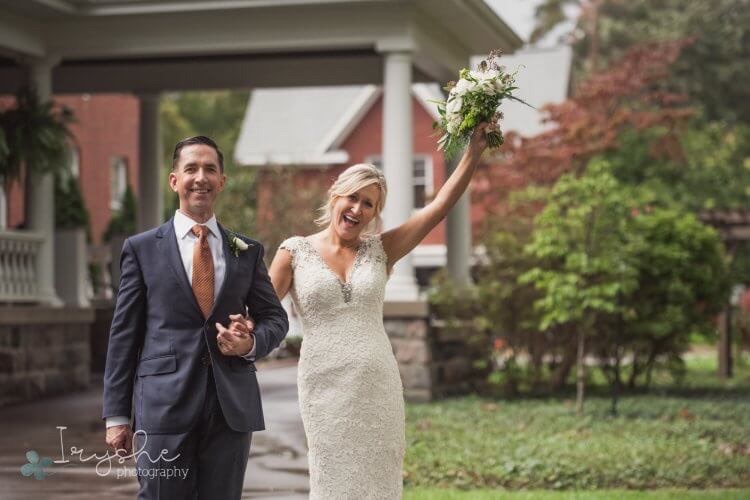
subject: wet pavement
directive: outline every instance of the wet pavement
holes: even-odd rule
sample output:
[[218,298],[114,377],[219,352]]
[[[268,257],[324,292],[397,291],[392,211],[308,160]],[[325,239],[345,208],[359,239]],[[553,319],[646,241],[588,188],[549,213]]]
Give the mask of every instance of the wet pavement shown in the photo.
[[[100,418],[102,389],[100,381],[93,384],[87,391],[0,409],[0,498],[7,500],[77,499],[90,500],[105,498],[115,500],[134,499],[137,492],[137,481],[133,475],[132,461],[121,465],[114,461],[109,469],[106,462],[97,466],[98,459],[92,455],[103,456],[107,450],[104,440],[104,424]],[[307,498],[308,478],[305,438],[298,407],[296,383],[296,364],[259,366],[258,375],[267,430],[253,434],[242,499],[298,500]],[[27,461],[26,452],[34,449],[40,457],[48,457],[54,460],[69,460],[66,464],[56,463],[42,469],[49,475],[40,480],[22,475],[20,469]],[[73,447],[81,451],[70,454]]]

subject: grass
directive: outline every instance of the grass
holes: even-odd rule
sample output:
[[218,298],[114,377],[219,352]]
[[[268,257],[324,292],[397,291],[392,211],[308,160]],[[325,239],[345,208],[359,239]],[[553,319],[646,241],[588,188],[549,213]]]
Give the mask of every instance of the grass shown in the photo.
[[[715,375],[715,357],[689,357],[687,375],[679,386],[666,374],[655,374],[655,389],[647,393],[626,395],[621,398],[618,417],[610,414],[610,399],[602,394],[587,398],[584,417],[576,417],[572,400],[563,398],[500,400],[466,397],[425,404],[412,404],[407,407],[407,452],[405,463],[406,498],[519,498],[690,498],[693,493],[684,491],[657,491],[647,496],[641,492],[619,492],[615,490],[750,488],[750,369],[739,365],[736,378],[729,382],[719,381]],[[750,498],[750,490],[694,492],[701,498]],[[497,488],[513,490],[608,490],[588,493],[557,494],[553,492],[507,493]],[[473,489],[467,497],[460,490]]]
[[700,499],[735,500],[747,500],[750,496],[750,489],[738,490],[705,490],[701,491],[687,490],[666,490],[644,491],[609,490],[582,492],[528,491],[513,492],[498,490],[478,490],[466,491],[431,489],[414,489],[405,491],[404,500],[496,500],[500,499],[519,500],[627,500],[636,499],[655,500]]

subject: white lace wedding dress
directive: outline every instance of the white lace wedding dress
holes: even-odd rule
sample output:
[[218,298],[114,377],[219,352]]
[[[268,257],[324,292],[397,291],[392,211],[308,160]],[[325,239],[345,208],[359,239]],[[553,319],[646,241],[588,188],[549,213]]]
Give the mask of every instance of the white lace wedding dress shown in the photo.
[[280,248],[287,249],[292,255],[293,279],[291,291],[293,301],[300,314],[303,330],[303,339],[298,370],[298,384],[301,413],[309,447],[310,498],[330,500],[373,499],[400,499],[402,490],[402,466],[404,450],[404,409],[403,390],[396,361],[383,324],[383,299],[387,279],[386,258],[380,238],[377,234],[362,239],[347,282],[341,282],[306,238],[292,237],[283,242]]

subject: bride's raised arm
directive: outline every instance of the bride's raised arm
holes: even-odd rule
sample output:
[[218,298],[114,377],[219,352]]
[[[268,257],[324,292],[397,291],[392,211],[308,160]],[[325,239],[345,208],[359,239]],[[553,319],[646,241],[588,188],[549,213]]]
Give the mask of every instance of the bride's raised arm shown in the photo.
[[388,258],[389,269],[400,259],[406,255],[417,246],[432,229],[443,219],[465,191],[468,186],[472,176],[484,150],[487,146],[485,131],[487,124],[483,122],[474,129],[468,145],[457,167],[438,192],[432,201],[399,226],[383,233],[381,237],[384,249]]

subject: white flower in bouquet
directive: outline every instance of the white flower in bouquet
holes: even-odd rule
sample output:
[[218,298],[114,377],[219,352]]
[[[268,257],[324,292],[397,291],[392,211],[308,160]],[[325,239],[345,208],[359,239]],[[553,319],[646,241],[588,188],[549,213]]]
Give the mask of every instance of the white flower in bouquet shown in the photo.
[[449,92],[448,100],[436,102],[441,119],[434,124],[434,128],[443,134],[439,141],[439,149],[444,150],[449,157],[464,147],[474,129],[479,123],[487,122],[491,125],[487,128],[487,140],[490,148],[498,148],[504,141],[500,127],[502,115],[499,111],[500,103],[507,98],[527,104],[513,95],[515,89],[515,73],[511,74],[506,72],[504,68],[495,63],[500,51],[494,51],[474,70],[463,69],[460,73],[458,82],[450,82],[446,88]]
[[453,134],[457,133],[461,124],[462,120],[460,113],[454,113],[449,116],[446,127],[448,132]]
[[461,96],[476,89],[477,84],[475,81],[464,79],[460,79],[454,88],[456,95]]
[[451,114],[459,114],[463,105],[463,98],[459,95],[455,95],[447,101],[446,106],[446,113]]
[[496,92],[502,92],[504,88],[505,84],[500,80],[498,79],[493,82],[495,89]]
[[495,94],[498,90],[503,91],[502,83],[500,83],[499,89],[495,82],[502,82],[499,78],[500,76],[497,70],[488,70],[486,71],[471,71],[470,74],[477,82],[473,88],[478,89],[487,94]]

